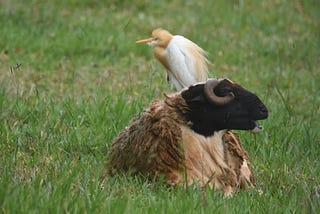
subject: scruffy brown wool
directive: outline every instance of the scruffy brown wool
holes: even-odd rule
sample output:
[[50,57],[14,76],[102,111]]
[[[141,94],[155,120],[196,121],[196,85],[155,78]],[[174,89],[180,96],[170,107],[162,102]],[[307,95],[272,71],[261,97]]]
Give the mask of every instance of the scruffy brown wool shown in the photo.
[[[145,111],[136,118],[132,120],[131,125],[122,131],[119,135],[113,142],[108,154],[107,168],[108,174],[113,175],[119,171],[129,172],[133,174],[140,172],[144,175],[157,175],[169,173],[171,169],[178,169],[182,168],[183,162],[183,152],[180,142],[181,131],[179,125],[186,123],[181,118],[181,113],[187,109],[184,101],[179,95],[177,98],[173,99],[168,97],[165,102],[161,100],[157,100],[152,103],[150,109]],[[173,106],[181,106],[181,109],[177,109]]]

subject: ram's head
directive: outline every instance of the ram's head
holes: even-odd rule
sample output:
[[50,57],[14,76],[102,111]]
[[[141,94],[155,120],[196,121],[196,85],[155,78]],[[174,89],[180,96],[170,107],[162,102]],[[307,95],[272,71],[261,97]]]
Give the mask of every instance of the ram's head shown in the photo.
[[262,126],[258,125],[257,120],[262,120],[268,118],[268,111],[266,107],[258,97],[253,93],[227,79],[220,80],[214,79],[209,79],[207,82],[198,84],[191,86],[187,89],[181,91],[182,96],[185,100],[188,106],[189,111],[184,115],[187,121],[191,122],[191,128],[198,133],[207,136],[211,136],[216,131],[227,129],[240,130],[249,130],[253,132],[258,132],[263,130]]

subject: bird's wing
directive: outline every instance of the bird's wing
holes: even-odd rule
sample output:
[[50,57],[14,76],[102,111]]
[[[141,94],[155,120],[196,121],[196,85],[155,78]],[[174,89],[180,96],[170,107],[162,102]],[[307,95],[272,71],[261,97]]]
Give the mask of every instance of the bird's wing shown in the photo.
[[206,81],[208,77],[208,60],[206,59],[207,53],[201,48],[196,44],[184,37],[183,36],[175,35],[171,41],[170,43],[174,43],[183,54],[185,57],[185,62],[190,74],[196,79],[196,82],[202,81]]
[[175,85],[178,90],[179,90],[184,87],[187,87],[197,82],[196,76],[196,72],[192,66],[189,61],[192,60],[189,55],[186,51],[184,47],[181,47],[181,42],[180,44],[175,37],[170,42],[166,49],[167,53],[167,58],[170,70],[169,76],[170,82],[170,83]]

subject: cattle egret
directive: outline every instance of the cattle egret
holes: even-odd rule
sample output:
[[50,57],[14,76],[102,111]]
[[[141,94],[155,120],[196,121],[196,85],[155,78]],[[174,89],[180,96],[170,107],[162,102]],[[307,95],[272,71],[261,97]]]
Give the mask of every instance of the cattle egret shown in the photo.
[[174,35],[163,29],[160,28],[153,30],[151,38],[139,40],[135,43],[146,43],[153,47],[154,54],[155,56],[167,70],[167,79],[171,85],[175,87],[178,90],[189,86],[198,82],[205,81],[208,79],[208,61],[206,58],[206,52],[196,44],[184,37],[179,35]]

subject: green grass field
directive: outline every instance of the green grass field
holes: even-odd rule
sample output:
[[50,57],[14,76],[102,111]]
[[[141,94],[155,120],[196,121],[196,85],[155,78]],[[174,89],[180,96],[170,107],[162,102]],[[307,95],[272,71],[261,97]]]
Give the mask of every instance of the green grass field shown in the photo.
[[[252,0],[178,1],[105,1],[80,1],[0,0],[0,213],[317,213],[320,209],[320,17],[320,2],[316,0],[291,0],[256,1]],[[243,191],[228,200],[221,193],[196,188],[184,189],[171,189],[159,184],[149,184],[141,178],[115,177],[103,185],[101,179],[104,169],[104,161],[112,139],[126,126],[131,119],[149,105],[151,101],[171,91],[165,80],[165,69],[156,61],[149,46],[134,44],[137,39],[149,37],[151,30],[157,27],[163,27],[173,33],[183,35],[197,43],[209,52],[210,77],[226,77],[244,86],[259,95],[270,111],[270,118],[260,123],[265,126],[265,131],[256,135],[245,132],[239,132],[253,164],[257,183],[257,190]]]

